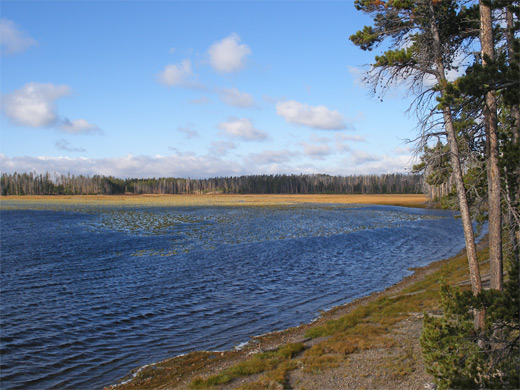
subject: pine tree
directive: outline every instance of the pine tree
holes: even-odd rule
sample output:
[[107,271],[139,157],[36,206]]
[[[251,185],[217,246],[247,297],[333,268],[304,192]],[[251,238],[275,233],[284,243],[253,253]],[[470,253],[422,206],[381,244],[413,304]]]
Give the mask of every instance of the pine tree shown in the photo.
[[[439,105],[432,107],[429,115],[423,123],[439,114],[442,118],[443,135],[447,137],[449,150],[450,162],[457,191],[466,244],[468,262],[473,293],[476,295],[482,290],[482,286],[470,210],[464,181],[458,140],[448,92],[450,84],[447,78],[447,71],[456,67],[456,57],[475,36],[474,16],[476,11],[476,7],[462,8],[453,0],[440,1],[430,0],[390,0],[386,1],[356,0],[355,4],[357,9],[370,15],[373,20],[373,26],[367,26],[350,37],[351,41],[364,50],[372,50],[385,40],[390,41],[390,49],[375,57],[368,80],[373,84],[374,90],[387,88],[396,83],[404,83],[410,92],[415,92],[419,95],[418,102],[423,102],[427,93],[434,94],[439,101]],[[425,90],[424,79],[428,77],[435,79],[435,87]],[[475,320],[478,327],[483,327],[484,321],[482,312],[476,314]],[[432,134],[425,134],[422,141],[429,139]]]

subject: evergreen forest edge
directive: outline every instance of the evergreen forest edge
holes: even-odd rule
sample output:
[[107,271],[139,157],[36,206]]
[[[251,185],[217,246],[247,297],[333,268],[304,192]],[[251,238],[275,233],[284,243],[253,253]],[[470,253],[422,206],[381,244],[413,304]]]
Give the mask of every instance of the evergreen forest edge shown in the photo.
[[194,194],[215,193],[238,194],[417,194],[423,192],[424,183],[422,175],[397,173],[376,175],[333,176],[320,174],[282,175],[255,175],[231,177],[221,177],[202,179],[178,178],[129,178],[123,179],[110,176],[93,175],[95,176],[53,174],[21,173],[8,174],[2,173],[0,180],[0,192],[3,196],[12,195],[99,195],[142,194]]

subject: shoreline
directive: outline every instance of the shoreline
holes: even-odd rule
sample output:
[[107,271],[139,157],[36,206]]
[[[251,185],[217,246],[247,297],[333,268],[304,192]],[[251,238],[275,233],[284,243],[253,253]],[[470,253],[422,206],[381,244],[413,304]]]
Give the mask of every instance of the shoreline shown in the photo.
[[146,368],[155,366],[164,362],[170,362],[174,360],[180,360],[193,353],[216,354],[239,353],[246,350],[250,356],[254,352],[253,348],[259,351],[267,351],[275,349],[281,342],[278,338],[293,337],[292,333],[295,332],[299,333],[308,328],[326,321],[335,319],[351,311],[360,306],[373,301],[388,294],[391,290],[398,289],[397,292],[415,281],[407,281],[408,278],[413,279],[419,271],[426,269],[435,264],[447,261],[462,254],[465,250],[450,258],[435,261],[424,267],[410,268],[406,269],[413,272],[413,273],[404,277],[402,280],[382,290],[376,291],[348,302],[322,310],[318,316],[309,322],[285,329],[272,331],[258,335],[252,336],[250,340],[239,344],[230,349],[222,350],[213,350],[193,351],[177,355],[157,362],[145,364],[133,370],[118,383],[104,387],[104,389],[118,389],[127,384],[128,384]]
[[[281,330],[254,336],[240,348],[235,348],[222,351],[195,351],[173,357],[154,363],[147,364],[137,368],[117,383],[105,387],[104,389],[135,389],[148,388],[144,383],[153,381],[154,374],[165,366],[176,372],[176,380],[163,382],[161,387],[184,389],[192,388],[189,384],[196,378],[207,378],[232,366],[243,362],[260,353],[275,351],[283,345],[298,343],[308,343],[311,348],[314,340],[306,336],[306,332],[310,329],[324,325],[328,322],[337,320],[353,312],[357,309],[384,298],[395,298],[403,291],[415,285],[441,269],[448,264],[465,257],[465,248],[461,252],[449,258],[435,261],[425,266],[408,268],[412,273],[397,283],[384,289],[336,306],[324,311],[315,319],[307,323]],[[487,247],[487,235],[478,242],[478,250],[481,251]],[[224,385],[216,387],[227,389],[237,387]],[[422,313],[418,317],[422,319]]]

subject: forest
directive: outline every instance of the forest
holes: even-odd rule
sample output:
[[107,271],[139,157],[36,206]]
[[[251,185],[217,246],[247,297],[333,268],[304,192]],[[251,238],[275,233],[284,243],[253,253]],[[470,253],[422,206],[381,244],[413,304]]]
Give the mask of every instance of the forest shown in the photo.
[[421,193],[423,189],[422,174],[403,174],[399,173],[375,175],[331,176],[322,174],[300,175],[254,175],[234,177],[222,177],[203,179],[177,178],[123,179],[96,175],[92,176],[55,174],[19,173],[10,174],[2,173],[0,181],[0,192],[3,196],[12,195],[94,195],[101,194],[105,195],[126,194],[194,194],[215,193],[238,194],[404,194]]

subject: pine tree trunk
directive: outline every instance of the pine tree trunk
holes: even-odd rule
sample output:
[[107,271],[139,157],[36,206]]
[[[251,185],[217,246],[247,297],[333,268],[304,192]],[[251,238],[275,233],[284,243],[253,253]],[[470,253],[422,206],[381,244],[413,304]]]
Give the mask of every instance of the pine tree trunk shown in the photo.
[[[513,42],[514,42],[514,25],[513,14],[509,7],[506,7],[506,38],[508,50],[508,56],[510,60],[513,60],[515,54]],[[513,139],[514,143],[518,145],[520,142],[520,108],[518,104],[514,104],[511,108],[511,113],[514,120],[512,127]]]
[[[459,203],[466,245],[466,250],[472,290],[473,294],[476,295],[481,292],[482,286],[472,223],[468,202],[466,190],[464,184],[459,149],[450,106],[444,106],[443,111],[444,127],[447,134],[448,142],[450,150],[450,160],[453,171],[453,178],[455,182]],[[435,16],[433,2],[429,1],[431,17],[430,25],[433,41],[433,47],[434,55],[436,59],[437,81],[441,87],[441,98],[444,94],[445,90],[445,86],[447,82],[442,56],[439,33],[435,21]],[[485,326],[484,320],[485,312],[482,310],[475,312],[475,327],[481,329]]]
[[[520,231],[518,223],[516,223],[513,217],[511,206],[514,207],[518,199],[519,195],[517,191],[508,189],[507,194],[510,206],[508,209],[508,220],[510,240],[513,247],[513,251],[516,261],[518,261],[519,255],[518,247],[520,239]],[[513,61],[515,54],[514,43],[514,24],[513,13],[510,8],[506,5],[506,37],[509,61]],[[511,115],[514,120],[512,127],[513,141],[516,146],[520,148],[520,108],[518,104],[513,104],[511,108]],[[520,189],[520,165],[513,169],[517,182],[513,184],[513,188]]]
[[443,111],[445,129],[448,136],[448,141],[450,149],[450,156],[454,179],[457,191],[461,216],[465,238],[467,255],[473,294],[477,295],[482,289],[481,279],[474,236],[474,232],[467,197],[466,190],[464,184],[462,170],[460,163],[460,156],[455,131],[453,124],[451,111],[449,107],[445,107]]
[[[502,238],[501,185],[499,162],[499,152],[497,106],[496,91],[490,91],[486,93],[485,100],[484,114],[486,135],[487,155],[488,202],[489,228],[490,275],[491,289],[503,290]],[[480,33],[480,37],[482,52],[482,62],[483,66],[487,66],[486,60],[494,61],[494,49],[492,23],[492,13],[490,7],[484,4],[484,0],[480,0],[480,18],[481,24]]]
[[[482,291],[482,286],[472,223],[468,202],[466,190],[464,184],[459,149],[451,111],[450,107],[443,107],[443,113],[444,125],[447,135],[450,152],[450,161],[452,166],[454,179],[458,197],[466,245],[466,251],[472,289],[473,294],[476,295]],[[447,81],[444,66],[442,62],[442,56],[439,33],[435,21],[433,4],[430,0],[431,21],[430,25],[433,39],[433,49],[436,60],[437,74],[437,82],[442,86],[446,85]],[[485,311],[482,310],[474,312],[475,320],[475,328],[482,329],[485,325]],[[444,87],[441,90],[441,96],[444,96]]]

